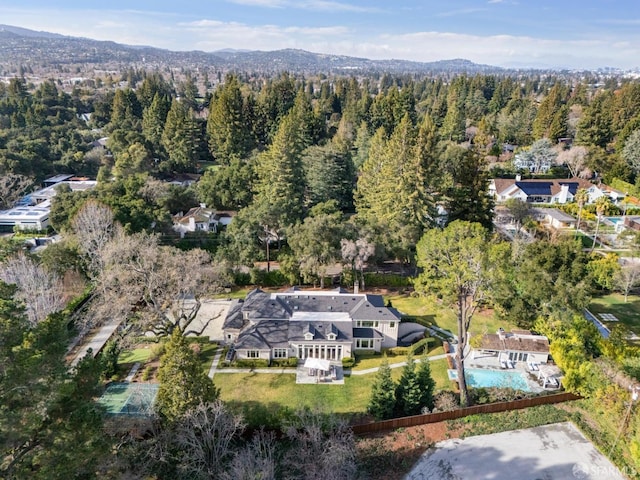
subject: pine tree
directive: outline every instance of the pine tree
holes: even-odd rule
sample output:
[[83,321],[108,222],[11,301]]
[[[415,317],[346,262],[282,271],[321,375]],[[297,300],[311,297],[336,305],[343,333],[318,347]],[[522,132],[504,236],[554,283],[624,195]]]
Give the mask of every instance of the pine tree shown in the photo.
[[167,97],[164,97],[159,94],[155,94],[151,103],[143,112],[142,127],[142,131],[146,139],[153,144],[156,149],[160,149],[161,145],[162,136],[168,112],[170,107],[170,103]]
[[396,409],[398,414],[406,416],[415,415],[420,413],[421,407],[422,395],[416,369],[416,365],[411,353],[407,357],[406,364],[403,368],[402,374],[396,389],[395,395],[396,401]]
[[433,396],[435,388],[435,382],[432,376],[430,366],[430,360],[424,355],[421,361],[417,368],[416,374],[420,392],[420,406],[421,404],[420,412],[424,408],[431,410],[434,405],[434,400]]
[[215,94],[211,102],[207,124],[207,133],[210,151],[216,161],[223,165],[230,165],[232,158],[245,158],[253,147],[253,140],[251,135],[252,127],[245,115],[245,107],[243,98],[240,88],[240,84],[236,76],[228,76],[224,84]]
[[282,121],[271,146],[258,157],[256,167],[257,180],[255,202],[259,210],[268,215],[270,219],[263,219],[271,228],[280,229],[297,222],[302,217],[304,193],[306,187],[301,158],[301,154],[305,144],[304,133],[296,122],[294,115],[288,115]]
[[554,142],[566,133],[566,117],[568,114],[568,109],[564,108],[564,89],[560,83],[556,83],[550,90],[539,106],[537,114],[533,124],[533,133],[534,139],[549,138]]
[[162,144],[168,153],[171,167],[181,171],[190,171],[194,169],[200,156],[201,140],[201,129],[191,110],[177,100],[174,100],[168,113],[162,137]]
[[392,379],[391,372],[387,358],[385,357],[377,372],[372,388],[371,398],[368,405],[367,410],[377,420],[392,418],[394,414],[396,401],[395,396],[395,384]]
[[162,359],[158,374],[160,384],[156,400],[156,411],[163,417],[170,421],[174,421],[191,409],[202,403],[213,402],[219,397],[219,391],[203,371],[196,355],[179,329],[175,329],[166,345],[165,353]]

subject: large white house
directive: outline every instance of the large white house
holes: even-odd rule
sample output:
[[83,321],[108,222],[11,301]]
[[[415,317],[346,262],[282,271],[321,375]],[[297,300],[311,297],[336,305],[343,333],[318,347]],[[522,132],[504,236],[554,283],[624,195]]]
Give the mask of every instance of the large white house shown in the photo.
[[385,307],[383,299],[380,295],[346,293],[342,288],[330,291],[303,291],[294,288],[286,292],[270,293],[257,289],[249,293],[245,299],[234,300],[224,320],[223,329],[226,343],[232,345],[237,359],[281,359],[294,357],[299,359],[314,358],[329,360],[339,360],[350,357],[354,351],[380,352],[382,348],[397,346],[400,315],[394,308]]
[[589,203],[606,194],[600,188],[587,180],[575,177],[568,179],[522,179],[519,175],[514,179],[495,178],[490,181],[489,194],[493,196],[499,204],[510,199],[518,199],[524,202],[535,203],[563,204],[572,202],[578,189],[585,189],[589,195]]
[[192,208],[184,214],[180,213],[173,217],[173,230],[179,233],[182,237],[189,232],[217,232],[221,226],[225,227],[229,225],[236,214],[234,211],[218,211],[208,208],[204,205]]

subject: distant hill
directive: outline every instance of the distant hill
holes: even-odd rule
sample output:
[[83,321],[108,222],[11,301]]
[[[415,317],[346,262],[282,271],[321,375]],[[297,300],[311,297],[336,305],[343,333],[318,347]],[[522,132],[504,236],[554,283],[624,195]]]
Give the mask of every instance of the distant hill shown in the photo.
[[34,31],[14,26],[0,25],[0,63],[10,62],[15,65],[32,64],[66,65],[89,64],[147,64],[151,66],[170,65],[176,67],[190,67],[206,66],[229,70],[253,71],[271,73],[285,70],[298,73],[348,73],[371,72],[408,73],[499,73],[505,71],[499,67],[476,64],[465,59],[444,60],[426,63],[392,59],[388,60],[375,60],[339,55],[320,54],[296,49],[288,49],[272,51],[251,51],[227,49],[209,53],[200,51],[178,52],[146,46],[130,46],[108,41],[102,41]]
[[36,38],[64,38],[64,36],[59,34],[52,33],[40,31],[36,31],[19,27],[1,24],[0,25],[0,32],[5,32],[12,33],[18,36]]

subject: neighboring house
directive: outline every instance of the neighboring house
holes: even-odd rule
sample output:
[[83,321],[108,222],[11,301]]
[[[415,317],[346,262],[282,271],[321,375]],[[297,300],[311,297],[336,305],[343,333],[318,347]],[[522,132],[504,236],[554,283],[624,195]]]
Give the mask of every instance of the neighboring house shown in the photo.
[[565,204],[573,201],[577,190],[582,188],[588,191],[589,197],[589,204],[605,194],[599,188],[587,180],[579,178],[563,179],[530,179],[522,180],[519,175],[514,179],[506,179],[498,178],[490,180],[489,192],[495,198],[498,203],[504,202],[510,199],[519,199],[524,202],[533,203],[550,203]]
[[12,232],[16,229],[23,230],[46,230],[49,225],[50,206],[50,202],[48,201],[36,206],[18,206],[14,208],[0,212],[0,232]]
[[564,229],[575,228],[577,221],[574,217],[560,210],[553,208],[533,208],[532,212],[534,219],[557,230]]
[[0,231],[12,231],[16,228],[22,230],[46,230],[49,225],[49,216],[51,208],[51,200],[56,194],[56,187],[63,184],[69,186],[72,191],[82,191],[93,188],[97,185],[97,182],[89,180],[83,177],[74,177],[71,175],[57,175],[59,176],[49,178],[44,181],[46,187],[26,195],[18,204],[15,208],[0,212]]
[[228,226],[237,212],[231,211],[218,211],[206,208],[203,203],[201,206],[192,208],[185,214],[180,213],[173,217],[173,227],[174,231],[179,232],[182,238],[186,233],[199,231],[204,232],[218,232],[219,228]]
[[[56,194],[56,188],[60,185],[67,185],[73,192],[89,190],[93,188],[97,185],[97,181],[93,180],[89,180],[85,177],[69,177],[68,179],[51,184],[44,188],[29,194],[30,199],[36,204],[39,204],[51,200]],[[53,177],[47,181],[51,182],[56,177]]]
[[171,178],[166,180],[166,182],[175,185],[179,186],[188,187],[193,185],[199,181],[202,176],[201,174],[185,173],[180,174],[176,174]]
[[500,360],[509,360],[515,362],[542,363],[547,363],[549,359],[549,341],[547,337],[535,334],[527,330],[513,330],[509,333],[501,329],[495,334],[486,334],[482,336],[481,343],[478,349],[479,350],[497,355]]
[[520,153],[521,154],[516,154],[513,160],[513,165],[516,169],[521,170],[526,170],[532,173],[547,173],[550,169],[552,165],[552,161],[545,159],[539,160],[528,155]]
[[302,291],[294,288],[286,292],[278,293],[267,293],[257,289],[250,292],[244,300],[234,300],[224,321],[223,328],[226,343],[233,345],[237,359],[261,359],[268,360],[290,358],[315,358],[338,361],[352,356],[353,351],[379,352],[384,348],[397,346],[400,315],[395,309],[384,306],[383,298],[379,295],[348,293],[341,289],[330,291]]

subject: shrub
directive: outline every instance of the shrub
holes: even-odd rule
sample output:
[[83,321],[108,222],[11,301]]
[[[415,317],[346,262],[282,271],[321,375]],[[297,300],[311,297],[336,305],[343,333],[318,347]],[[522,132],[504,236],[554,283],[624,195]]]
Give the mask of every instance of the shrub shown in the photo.
[[160,342],[152,347],[151,349],[152,355],[150,359],[151,361],[159,359],[165,352],[165,342]]
[[407,347],[393,347],[385,350],[385,353],[389,356],[403,356],[408,354],[411,348]]
[[413,344],[409,347],[410,353],[418,355],[422,353],[425,349],[428,349],[429,344],[435,342],[435,339],[431,337],[427,337]]
[[141,378],[143,381],[147,381],[152,378],[153,372],[153,367],[149,366],[147,366],[143,371],[141,377]]
[[294,357],[289,357],[291,358],[281,359],[273,359],[271,362],[271,366],[278,367],[296,367],[298,363],[298,358]]
[[456,394],[451,391],[446,390],[437,393],[434,397],[434,407],[433,412],[444,412],[451,411],[455,410],[459,408],[459,400]]
[[233,366],[240,368],[263,368],[269,366],[269,361],[265,359],[239,359],[232,363]]
[[252,284],[271,287],[282,286],[289,284],[287,277],[279,270],[273,270],[269,272],[253,268],[250,272],[250,279]]
[[346,357],[342,359],[342,364],[343,368],[352,368],[355,364],[355,358],[351,357]]
[[368,273],[364,273],[365,283],[366,287],[406,287],[410,286],[410,282],[409,278],[398,274],[390,274]]

